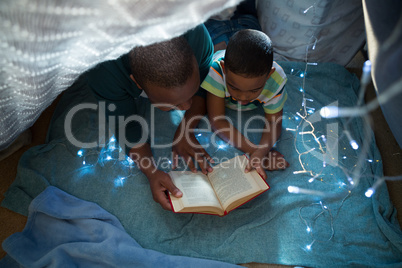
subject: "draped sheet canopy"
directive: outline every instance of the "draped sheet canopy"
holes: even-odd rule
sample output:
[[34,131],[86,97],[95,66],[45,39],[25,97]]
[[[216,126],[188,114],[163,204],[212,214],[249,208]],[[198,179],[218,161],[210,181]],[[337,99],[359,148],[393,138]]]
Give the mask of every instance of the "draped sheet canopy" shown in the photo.
[[0,150],[7,148],[19,135],[33,124],[46,107],[82,73],[102,61],[114,59],[137,45],[144,45],[168,39],[181,34],[226,8],[236,6],[241,0],[97,0],[2,0],[0,6]]

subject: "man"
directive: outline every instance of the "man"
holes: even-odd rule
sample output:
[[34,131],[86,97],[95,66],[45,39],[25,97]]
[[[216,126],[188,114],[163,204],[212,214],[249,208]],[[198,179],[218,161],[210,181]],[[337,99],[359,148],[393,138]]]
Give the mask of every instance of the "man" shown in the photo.
[[[175,136],[176,141],[173,147],[173,166],[177,165],[177,156],[182,156],[186,161],[190,169],[195,171],[193,159],[198,163],[204,173],[212,170],[207,161],[212,159],[199,144],[194,135],[180,135],[183,131],[188,134],[197,124],[199,120],[191,120],[205,114],[206,107],[203,91],[199,87],[208,72],[211,63],[213,51],[213,45],[205,27],[200,25],[181,36],[168,41],[158,43],[143,47],[136,47],[128,53],[115,60],[103,62],[86,73],[87,81],[98,99],[107,103],[107,119],[111,115],[128,117],[137,114],[134,100],[142,96],[148,97],[151,103],[160,109],[166,111],[172,109],[186,110],[184,117],[177,130]],[[141,126],[136,122],[126,122],[121,125],[117,120],[115,126],[109,126],[115,129],[121,147],[126,150],[149,180],[153,197],[164,209],[172,210],[166,191],[170,192],[177,197],[181,197],[182,193],[173,183],[168,174],[158,169],[154,163],[150,145],[143,139]]]

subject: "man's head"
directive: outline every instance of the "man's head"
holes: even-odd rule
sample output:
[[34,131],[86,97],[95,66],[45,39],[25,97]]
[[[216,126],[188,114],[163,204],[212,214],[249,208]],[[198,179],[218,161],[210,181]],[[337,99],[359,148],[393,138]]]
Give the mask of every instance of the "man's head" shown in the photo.
[[266,81],[275,70],[272,66],[273,62],[273,58],[272,43],[269,37],[265,33],[255,30],[247,29],[245,30],[241,30],[234,34],[229,41],[225,54],[225,58],[221,63],[225,74],[227,87],[230,94],[241,104],[245,104],[259,96],[262,91]]
[[141,46],[133,48],[129,55],[132,74],[131,77],[140,89],[144,90],[152,103],[162,110],[170,110],[174,106],[178,109],[185,110],[189,109],[191,105],[191,99],[198,89],[200,84],[198,65],[193,52],[187,41],[184,37],[178,37],[167,41],[158,43],[147,46]]

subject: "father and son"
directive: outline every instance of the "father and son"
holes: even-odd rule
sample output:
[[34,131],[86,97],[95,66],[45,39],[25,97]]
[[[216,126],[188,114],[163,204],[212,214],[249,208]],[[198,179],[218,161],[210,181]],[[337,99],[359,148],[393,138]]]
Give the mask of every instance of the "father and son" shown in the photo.
[[[185,110],[184,116],[176,131],[172,148],[173,168],[177,167],[179,156],[185,160],[189,169],[196,172],[196,162],[203,173],[211,172],[213,160],[196,139],[194,131],[202,116],[207,115],[213,130],[225,141],[250,156],[246,172],[254,168],[265,180],[267,176],[265,170],[284,169],[289,165],[280,153],[272,149],[281,134],[283,106],[288,96],[284,87],[287,79],[282,69],[273,59],[272,42],[266,34],[258,30],[246,29],[234,33],[227,44],[226,50],[214,51],[214,46],[205,25],[200,25],[180,36],[170,40],[146,46],[135,47],[128,53],[115,60],[103,62],[86,73],[88,83],[98,100],[114,104],[115,109],[108,112],[114,115],[127,117],[137,113],[134,100],[142,96],[148,98],[151,104],[165,112],[173,109]],[[135,162],[148,179],[154,200],[167,210],[172,210],[166,191],[180,198],[183,194],[173,183],[169,175],[160,169],[154,164],[152,151],[149,142],[139,142],[126,152]],[[225,117],[225,108],[243,111],[252,110],[262,106],[265,116],[265,124],[259,144],[254,144],[238,130]],[[125,139],[132,143],[138,141],[142,131],[135,123],[125,125]]]

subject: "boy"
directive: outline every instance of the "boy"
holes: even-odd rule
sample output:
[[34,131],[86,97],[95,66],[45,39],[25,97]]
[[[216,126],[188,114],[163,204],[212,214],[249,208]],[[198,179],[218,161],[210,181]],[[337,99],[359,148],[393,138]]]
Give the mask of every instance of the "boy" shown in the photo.
[[[245,153],[250,154],[250,160],[245,172],[253,168],[266,180],[263,162],[269,160],[277,161],[267,169],[284,169],[289,165],[278,152],[270,151],[280,135],[282,123],[282,109],[287,98],[287,94],[284,88],[287,78],[281,67],[273,61],[272,44],[268,36],[262,32],[257,30],[246,29],[239,31],[232,36],[228,43],[226,51],[219,51],[214,54],[214,61],[207,76],[201,85],[207,92],[207,111],[212,127],[218,134],[222,138]],[[240,111],[255,109],[262,104],[265,114],[266,124],[259,145],[255,145],[239,132],[224,116],[226,107]]]

